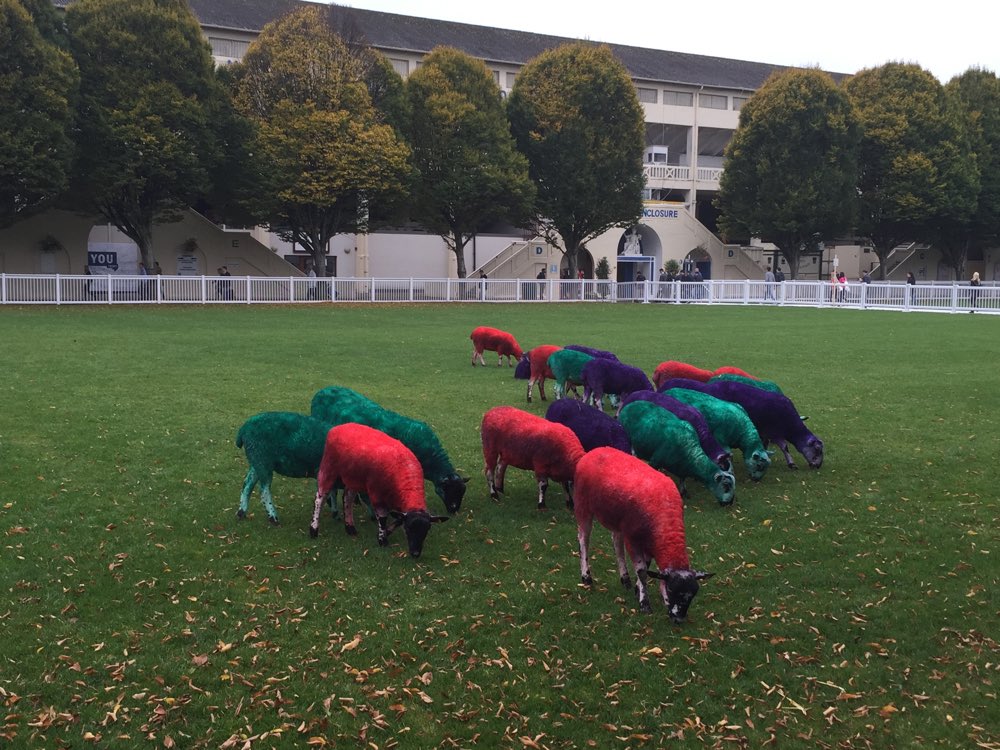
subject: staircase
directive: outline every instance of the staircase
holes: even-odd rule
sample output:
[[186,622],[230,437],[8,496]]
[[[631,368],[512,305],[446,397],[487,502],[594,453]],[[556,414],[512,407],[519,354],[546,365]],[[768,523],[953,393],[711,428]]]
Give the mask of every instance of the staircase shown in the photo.
[[[919,250],[927,250],[930,246],[925,243],[912,242],[910,243],[903,243],[897,246],[890,252],[886,258],[886,266],[885,278],[890,279],[894,271],[904,264],[908,260]],[[877,276],[881,263],[876,263],[870,273],[873,278]]]
[[490,278],[502,278],[506,279],[525,278],[533,278],[535,274],[534,268],[537,261],[533,254],[528,252],[530,247],[536,245],[546,245],[544,240],[537,238],[534,240],[513,242],[492,258],[469,274],[469,278],[478,277],[482,271]]

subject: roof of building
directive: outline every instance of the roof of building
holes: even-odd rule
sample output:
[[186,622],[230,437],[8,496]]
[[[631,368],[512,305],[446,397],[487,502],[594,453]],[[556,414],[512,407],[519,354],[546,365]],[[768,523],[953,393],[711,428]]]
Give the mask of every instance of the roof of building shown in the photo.
[[[574,40],[569,38],[367,10],[335,5],[334,12],[346,14],[370,45],[381,50],[425,54],[437,46],[451,46],[485,61],[520,66],[544,51]],[[773,72],[785,70],[786,66],[615,44],[608,44],[634,79],[659,82],[751,91],[758,89]],[[302,5],[309,4],[303,0],[189,0],[189,5],[203,27],[256,34],[269,22]],[[64,7],[73,0],[54,0],[55,5]]]

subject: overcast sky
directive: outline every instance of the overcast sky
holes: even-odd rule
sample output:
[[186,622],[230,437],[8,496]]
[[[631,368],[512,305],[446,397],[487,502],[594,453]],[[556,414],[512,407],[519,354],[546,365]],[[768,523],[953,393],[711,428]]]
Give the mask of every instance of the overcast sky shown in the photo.
[[607,0],[573,4],[543,0],[420,0],[341,0],[340,5],[569,37],[792,66],[817,66],[831,72],[852,73],[890,61],[916,62],[944,83],[975,65],[998,73],[1000,64],[1000,4],[994,0],[956,0],[934,3],[919,0],[841,0],[831,3],[817,3],[806,0],[719,0],[681,4]]

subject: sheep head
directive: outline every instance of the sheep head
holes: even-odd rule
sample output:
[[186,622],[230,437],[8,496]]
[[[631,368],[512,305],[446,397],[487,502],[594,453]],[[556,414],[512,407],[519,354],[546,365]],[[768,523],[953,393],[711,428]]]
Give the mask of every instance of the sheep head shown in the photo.
[[434,484],[435,491],[444,503],[449,513],[454,513],[459,510],[466,490],[466,485],[470,479],[461,477],[457,474],[453,474]]
[[530,360],[528,354],[523,354],[520,358],[516,367],[515,368],[513,378],[527,381],[530,377]]
[[736,484],[734,475],[729,471],[718,471],[713,475],[712,482],[712,491],[718,501],[721,505],[728,505],[732,504],[735,498],[735,488]]
[[448,516],[432,516],[425,510],[402,513],[398,511],[391,511],[394,523],[390,531],[402,525],[406,536],[409,553],[411,557],[418,558],[421,554],[424,542],[432,524],[447,521]]
[[771,464],[770,454],[767,450],[757,449],[752,452],[746,459],[746,465],[749,476],[754,481],[760,481]]
[[648,570],[648,576],[661,580],[661,589],[664,593],[670,618],[676,624],[681,624],[686,620],[688,609],[700,587],[699,581],[708,579],[715,574],[700,571],[686,570],[670,570],[659,572]]
[[824,459],[824,449],[823,442],[817,437],[810,433],[808,437],[798,446],[797,446],[811,468],[817,469],[821,467]]

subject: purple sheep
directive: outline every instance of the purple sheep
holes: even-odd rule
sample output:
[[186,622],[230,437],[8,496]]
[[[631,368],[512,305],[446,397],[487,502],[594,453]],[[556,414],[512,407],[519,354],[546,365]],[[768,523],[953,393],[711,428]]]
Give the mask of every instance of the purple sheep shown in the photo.
[[705,417],[695,408],[671,396],[651,391],[635,391],[623,399],[622,407],[636,400],[646,400],[670,411],[675,415],[688,422],[694,427],[703,450],[709,458],[721,468],[728,471],[732,471],[732,457],[731,452],[721,445],[713,434]]
[[581,373],[584,389],[584,402],[601,404],[605,393],[621,398],[635,391],[654,390],[651,382],[641,369],[613,360],[594,358],[585,364]]
[[824,448],[822,441],[807,428],[791,400],[784,395],[767,391],[738,382],[718,381],[707,383],[678,378],[668,380],[661,384],[662,391],[674,388],[684,388],[704,393],[738,404],[744,408],[757,429],[764,446],[773,441],[783,453],[789,468],[797,468],[787,446],[788,442],[792,443],[806,459],[811,468],[820,468],[823,462]]
[[546,419],[569,427],[578,437],[585,451],[589,451],[599,447],[612,447],[627,453],[631,453],[631,445],[624,427],[616,420],[598,409],[579,401],[568,399],[560,399],[551,404],[546,413]]

